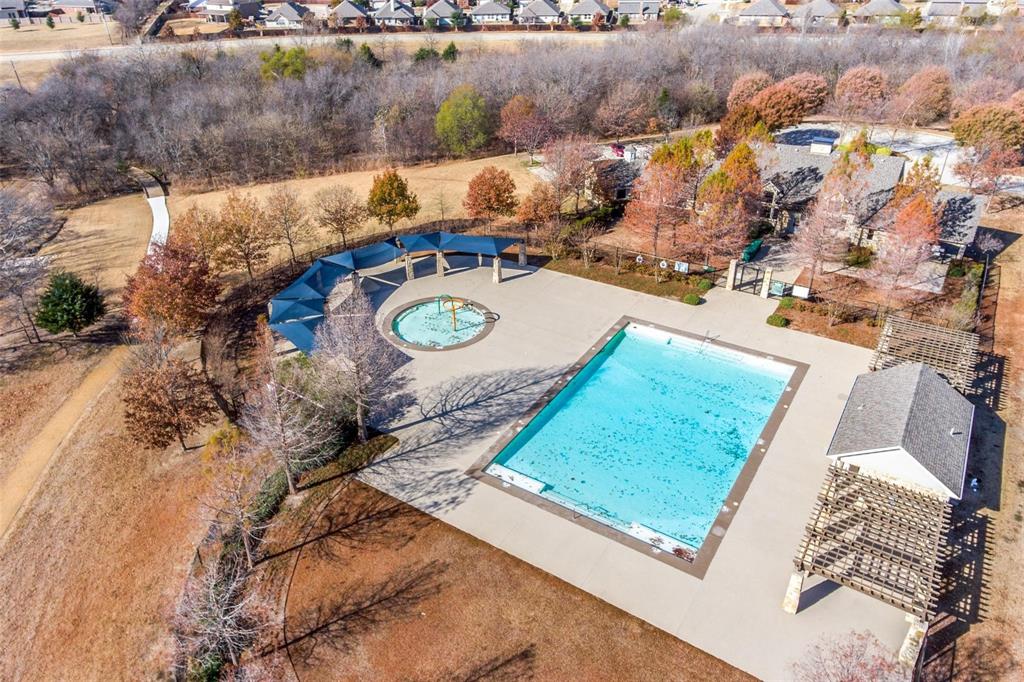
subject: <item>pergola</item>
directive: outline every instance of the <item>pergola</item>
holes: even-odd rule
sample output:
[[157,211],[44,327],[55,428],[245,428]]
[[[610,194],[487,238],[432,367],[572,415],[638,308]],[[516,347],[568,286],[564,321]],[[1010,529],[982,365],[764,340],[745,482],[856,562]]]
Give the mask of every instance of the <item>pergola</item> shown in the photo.
[[866,475],[851,467],[833,463],[828,470],[794,562],[796,569],[787,592],[784,610],[796,614],[804,579],[814,574],[878,599],[905,611],[911,627],[900,653],[900,661],[911,664],[916,660],[928,622],[934,616],[946,535],[949,527],[950,507],[947,500],[931,493],[911,489],[890,481]]
[[944,376],[951,385],[964,393],[972,386],[978,359],[979,336],[974,333],[950,329],[909,319],[905,317],[889,315],[886,319],[870,367],[872,371],[885,369],[909,362],[921,362],[931,367]]

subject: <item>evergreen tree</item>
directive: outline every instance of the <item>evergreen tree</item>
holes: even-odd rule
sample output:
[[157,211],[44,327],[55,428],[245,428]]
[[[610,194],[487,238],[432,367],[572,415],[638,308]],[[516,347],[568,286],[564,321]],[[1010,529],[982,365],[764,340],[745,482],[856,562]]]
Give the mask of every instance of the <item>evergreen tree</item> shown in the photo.
[[105,314],[106,309],[103,296],[96,285],[87,284],[76,274],[68,272],[56,272],[51,275],[47,288],[40,300],[35,320],[39,326],[51,333],[57,334],[66,331],[70,331],[77,336],[78,332],[94,323]]

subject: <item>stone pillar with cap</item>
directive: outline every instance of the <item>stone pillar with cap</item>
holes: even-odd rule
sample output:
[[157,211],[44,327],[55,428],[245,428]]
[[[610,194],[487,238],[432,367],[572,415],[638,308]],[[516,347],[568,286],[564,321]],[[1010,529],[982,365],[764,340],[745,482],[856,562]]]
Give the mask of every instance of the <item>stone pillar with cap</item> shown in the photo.
[[439,250],[436,253],[436,270],[437,276],[442,277],[444,276],[444,267],[445,265],[443,252]]
[[413,260],[411,254],[405,254],[405,273],[407,281],[413,280],[415,277]]
[[773,268],[769,267],[764,270],[763,275],[760,297],[767,299],[770,294],[771,284],[773,276]]
[[783,610],[787,613],[792,614],[796,614],[799,608],[799,603],[804,581],[807,577],[807,573],[803,571],[794,571],[791,576],[783,603]]
[[518,247],[518,265],[524,268],[527,264],[527,254],[525,241],[520,241]]
[[927,623],[922,619],[912,614],[907,614],[906,619],[910,625],[909,628],[899,652],[898,659],[901,664],[911,667],[916,665],[927,629]]
[[493,282],[496,284],[500,284],[502,281],[502,268],[501,261],[500,257],[496,256],[493,260]]
[[725,289],[729,291],[733,290],[735,285],[735,280],[737,265],[737,261],[733,258],[729,263]]

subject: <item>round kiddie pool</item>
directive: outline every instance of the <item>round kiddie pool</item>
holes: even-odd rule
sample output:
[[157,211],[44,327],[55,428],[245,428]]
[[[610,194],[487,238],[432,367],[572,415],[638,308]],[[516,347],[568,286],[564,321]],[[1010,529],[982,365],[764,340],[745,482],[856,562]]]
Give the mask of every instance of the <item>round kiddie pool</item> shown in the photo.
[[446,295],[415,300],[389,314],[385,322],[385,330],[392,341],[400,346],[417,350],[433,351],[460,348],[480,340],[490,332],[494,325],[495,315],[488,309],[475,301]]

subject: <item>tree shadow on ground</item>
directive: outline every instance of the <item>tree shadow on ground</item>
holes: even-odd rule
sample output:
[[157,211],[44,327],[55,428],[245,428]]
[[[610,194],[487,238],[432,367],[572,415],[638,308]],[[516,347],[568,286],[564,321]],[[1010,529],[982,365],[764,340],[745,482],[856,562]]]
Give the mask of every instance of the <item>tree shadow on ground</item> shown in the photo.
[[109,315],[96,326],[75,336],[67,333],[56,335],[49,334],[40,328],[41,342],[24,338],[0,348],[0,373],[10,373],[41,366],[49,362],[61,361],[73,354],[85,357],[106,351],[122,343],[128,329],[120,315]]
[[286,648],[295,666],[310,667],[321,663],[325,651],[349,654],[360,637],[388,624],[418,615],[421,603],[444,589],[443,577],[448,568],[447,562],[431,561],[401,568],[384,579],[372,584],[353,584],[342,587],[321,603],[303,610],[295,616],[286,618],[283,628],[284,640],[281,647]]
[[525,646],[512,648],[505,652],[480,660],[471,660],[456,668],[448,670],[429,680],[439,682],[510,682],[533,678],[536,659],[536,645],[530,644]]

